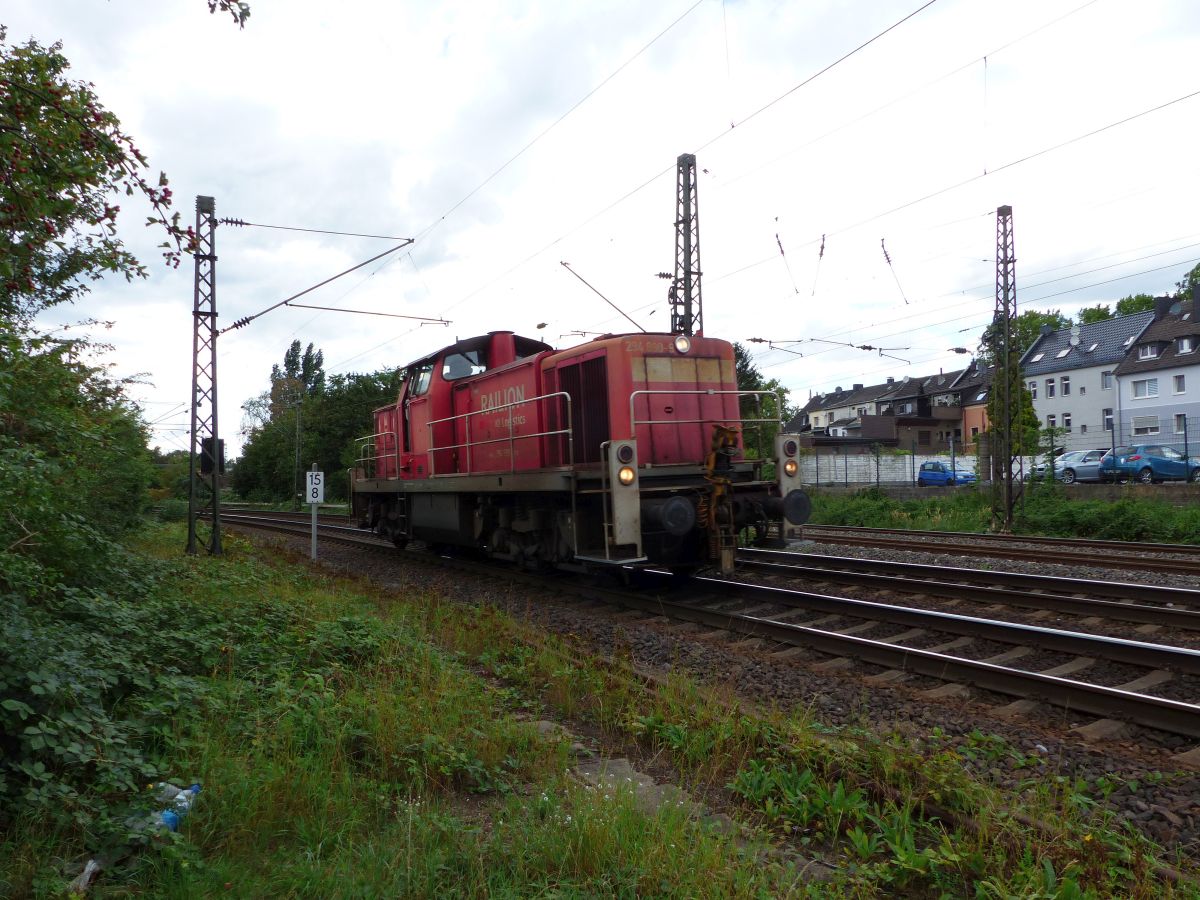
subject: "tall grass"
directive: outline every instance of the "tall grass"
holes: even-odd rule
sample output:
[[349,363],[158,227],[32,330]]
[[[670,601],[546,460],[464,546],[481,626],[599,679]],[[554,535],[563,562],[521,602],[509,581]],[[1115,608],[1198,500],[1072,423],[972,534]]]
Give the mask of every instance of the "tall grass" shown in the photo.
[[[491,608],[468,609],[431,595],[394,597],[353,581],[315,575],[300,564],[231,537],[225,558],[178,560],[179,526],[160,526],[143,540],[142,551],[171,559],[158,600],[205,613],[221,633],[191,702],[157,736],[160,764],[172,779],[205,785],[179,836],[158,835],[113,857],[100,893],[177,897],[572,896],[758,897],[763,896],[1165,896],[1175,890],[1155,876],[1155,847],[1121,829],[1074,781],[1032,780],[1020,810],[1046,824],[1041,831],[1013,818],[1013,798],[971,773],[1006,764],[1036,768],[1040,764],[988,735],[960,745],[931,734],[915,741],[856,729],[828,729],[801,710],[765,712],[741,704],[732,684],[711,688],[676,673],[662,683],[639,679],[619,651],[613,660],[592,658],[581,643],[537,630]],[[541,736],[530,720],[549,716],[595,733],[608,745],[651,758],[656,769],[735,814],[785,850],[702,823],[677,804],[650,807],[627,786],[585,786],[572,773],[567,739]],[[0,894],[54,894],[93,849],[82,835],[23,820],[0,845]],[[803,866],[814,855],[835,865],[832,881],[811,883]],[[152,808],[148,793],[132,806]]]

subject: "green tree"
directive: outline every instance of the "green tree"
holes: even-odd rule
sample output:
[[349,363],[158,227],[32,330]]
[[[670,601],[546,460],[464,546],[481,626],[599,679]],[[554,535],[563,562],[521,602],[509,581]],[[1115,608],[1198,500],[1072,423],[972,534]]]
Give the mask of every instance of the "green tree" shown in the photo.
[[[1043,326],[1048,326],[1053,330],[1066,328],[1073,324],[1070,318],[1062,314],[1059,309],[1046,311],[1028,310],[1018,315],[1012,325],[1013,346],[1019,356],[1028,350],[1040,335]],[[997,346],[998,334],[994,333],[995,323],[988,325],[981,337],[979,353],[980,358],[989,365],[994,364],[995,360],[991,355]]]
[[1130,315],[1141,312],[1154,310],[1154,295],[1142,293],[1127,296],[1118,301],[1116,305],[1116,315],[1121,316]]
[[[179,213],[171,211],[173,196],[165,174],[150,175],[147,159],[113,113],[102,105],[89,84],[68,78],[69,63],[59,42],[46,47],[33,40],[21,45],[8,44],[6,28],[0,24],[0,318],[28,321],[42,309],[74,300],[88,290],[88,283],[112,272],[129,279],[146,276],[146,270],[116,235],[120,196],[140,196],[150,205],[149,225],[162,226],[166,239],[162,246],[167,263],[177,267],[183,253],[195,245],[191,229],[180,226]],[[210,12],[228,12],[240,27],[249,15],[249,6],[236,0],[207,0]]]
[[[740,343],[734,343],[735,373],[739,391],[768,391],[774,394],[778,401],[777,409],[771,409],[768,401],[760,404],[754,397],[742,398],[740,406],[743,419],[753,419],[759,417],[759,409],[764,418],[778,415],[786,425],[800,410],[789,402],[789,390],[776,379],[765,379],[753,363],[749,353]],[[774,440],[780,428],[772,422],[759,426],[745,426],[744,445],[749,456],[767,458],[773,454]]]
[[1200,264],[1197,264],[1185,275],[1183,279],[1176,284],[1176,296],[1182,298],[1190,298],[1200,300],[1200,268]]
[[1087,325],[1113,318],[1113,314],[1108,304],[1097,304],[1094,306],[1085,308],[1080,310],[1079,315],[1079,321],[1081,325]]
[[[333,500],[347,496],[347,480],[338,476],[354,464],[354,440],[373,431],[372,410],[396,400],[401,380],[400,370],[388,369],[371,374],[334,375],[326,381],[322,371],[320,392],[305,395],[300,443],[301,464],[306,467],[314,461],[327,475],[327,496]],[[249,500],[282,502],[294,494],[294,469],[296,449],[295,407],[283,405],[272,410],[266,392],[243,407],[254,420],[249,426],[249,436],[232,475],[232,485],[239,495]],[[277,370],[281,380],[288,379],[283,373],[294,364],[297,384],[302,379],[303,361],[296,343],[289,351],[282,369],[276,366],[271,374],[274,387]]]

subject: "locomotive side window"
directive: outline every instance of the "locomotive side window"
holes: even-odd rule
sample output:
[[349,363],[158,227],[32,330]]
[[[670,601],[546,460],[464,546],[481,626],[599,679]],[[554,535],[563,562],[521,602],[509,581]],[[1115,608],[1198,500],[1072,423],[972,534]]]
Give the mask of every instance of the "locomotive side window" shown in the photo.
[[409,376],[410,383],[409,396],[412,397],[423,395],[428,389],[430,384],[433,367],[432,361],[410,369]]
[[472,376],[487,371],[486,356],[484,349],[469,350],[447,354],[443,361],[442,372],[443,379],[450,381]]

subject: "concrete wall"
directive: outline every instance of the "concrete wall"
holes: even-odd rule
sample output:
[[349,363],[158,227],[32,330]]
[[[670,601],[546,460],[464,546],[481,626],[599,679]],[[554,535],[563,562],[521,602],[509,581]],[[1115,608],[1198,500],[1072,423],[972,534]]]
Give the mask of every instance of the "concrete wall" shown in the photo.
[[[1125,485],[1091,484],[1062,485],[1059,495],[1069,500],[1101,500],[1113,502],[1124,498],[1157,500],[1176,506],[1200,506],[1200,484],[1179,483],[1152,485],[1129,484]],[[881,484],[880,489],[892,497],[902,500],[934,497],[940,494],[973,489],[969,487],[933,487],[919,488],[914,485]],[[851,494],[873,485],[851,484],[849,488],[836,484],[821,484],[818,490],[833,494]]]
[[[949,465],[951,458],[949,454],[883,455],[878,459],[878,471],[875,458],[871,453],[853,454],[822,454],[801,456],[801,478],[807,484],[846,484],[864,486],[871,484],[914,484],[920,465],[927,461],[939,461]],[[977,459],[973,452],[955,456],[955,467],[963,471],[976,472]],[[1030,471],[1034,460],[1025,458],[1025,471]]]

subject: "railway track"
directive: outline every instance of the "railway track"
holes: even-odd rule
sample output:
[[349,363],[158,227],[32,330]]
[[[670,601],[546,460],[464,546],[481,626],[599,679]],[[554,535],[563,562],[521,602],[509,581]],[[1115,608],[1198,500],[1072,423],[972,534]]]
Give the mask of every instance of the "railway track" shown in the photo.
[[[1164,645],[958,614],[721,579],[695,578],[682,587],[664,574],[643,573],[637,591],[555,581],[554,588],[579,596],[673,621],[763,641],[765,650],[786,655],[809,651],[884,667],[884,672],[870,677],[880,684],[914,674],[975,687],[1026,701],[1035,701],[1094,716],[1134,723],[1166,732],[1200,738],[1200,705],[1147,692],[1177,680],[1189,682],[1200,677],[1200,651]],[[390,543],[352,527],[321,525],[320,539],[396,552]],[[308,530],[294,518],[229,515],[230,523],[302,535]],[[1095,683],[1072,677],[1093,667],[1115,669],[1117,684]],[[462,560],[438,561],[494,578],[495,565]],[[546,586],[544,577],[505,568],[505,578]],[[865,633],[891,629],[892,633],[868,638]]]
[[1123,542],[1026,536],[868,528],[848,526],[803,526],[804,537],[815,542],[961,555],[996,557],[1005,559],[1193,575],[1200,577],[1200,546],[1154,543]]
[[740,571],[862,587],[915,595],[924,595],[1083,616],[1147,625],[1194,630],[1200,629],[1200,590],[1152,585],[1005,572],[990,570],[754,549],[739,550],[737,560]]

